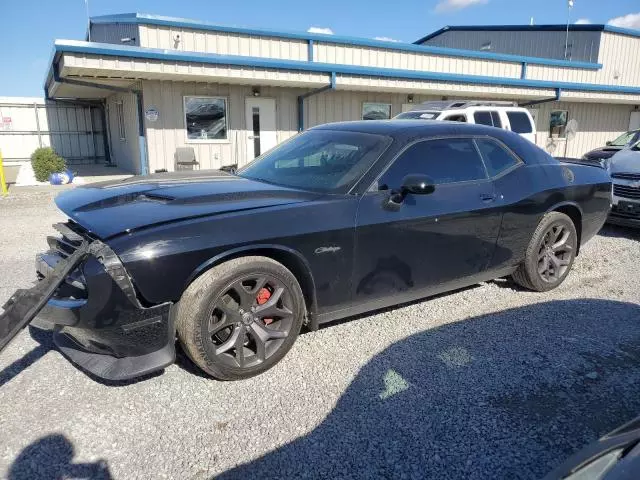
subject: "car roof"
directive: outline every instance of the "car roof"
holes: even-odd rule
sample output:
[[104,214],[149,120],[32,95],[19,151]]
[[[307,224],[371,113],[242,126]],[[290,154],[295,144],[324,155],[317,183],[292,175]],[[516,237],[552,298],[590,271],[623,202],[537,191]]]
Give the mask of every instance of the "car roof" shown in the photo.
[[394,141],[402,145],[421,139],[456,136],[485,136],[494,138],[503,143],[515,153],[527,164],[544,164],[558,162],[556,160],[531,142],[518,134],[504,129],[475,124],[461,122],[441,121],[417,119],[403,119],[399,120],[376,120],[343,122],[324,124],[313,128],[308,131],[346,131],[382,135],[389,137]]
[[474,110],[493,110],[516,111],[528,111],[528,109],[524,107],[514,106],[483,105],[473,105],[471,106],[461,107],[457,107],[448,108],[443,110],[427,108],[422,108],[421,106],[417,106],[417,107],[402,113],[420,112],[439,113],[443,113],[458,112]]
[[313,130],[324,130],[349,131],[383,135],[394,137],[417,136],[462,135],[487,135],[500,138],[504,130],[488,126],[458,122],[441,121],[418,119],[403,119],[401,120],[375,120],[340,122],[324,124],[313,128]]

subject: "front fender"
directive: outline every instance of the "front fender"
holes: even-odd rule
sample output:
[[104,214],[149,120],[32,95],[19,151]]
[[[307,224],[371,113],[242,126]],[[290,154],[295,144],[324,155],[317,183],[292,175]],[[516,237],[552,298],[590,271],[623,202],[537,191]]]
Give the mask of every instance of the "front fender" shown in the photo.
[[238,257],[250,255],[258,255],[268,257],[279,262],[291,271],[298,280],[302,289],[305,299],[307,310],[311,317],[311,325],[313,330],[317,326],[314,320],[317,307],[315,282],[310,264],[307,260],[299,251],[283,245],[262,243],[233,248],[225,251],[201,263],[189,276],[184,286],[183,290],[187,288],[195,279],[210,269],[224,262]]

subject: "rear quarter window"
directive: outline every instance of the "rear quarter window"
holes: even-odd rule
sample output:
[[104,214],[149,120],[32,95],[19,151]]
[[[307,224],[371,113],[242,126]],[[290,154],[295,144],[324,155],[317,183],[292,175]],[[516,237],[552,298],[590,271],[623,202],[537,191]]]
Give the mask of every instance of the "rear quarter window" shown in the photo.
[[494,177],[499,175],[503,172],[521,163],[521,161],[511,152],[497,142],[488,138],[476,138],[476,143],[481,153],[490,177]]
[[533,129],[528,115],[524,112],[510,111],[506,112],[508,118],[513,132],[521,134],[532,133]]

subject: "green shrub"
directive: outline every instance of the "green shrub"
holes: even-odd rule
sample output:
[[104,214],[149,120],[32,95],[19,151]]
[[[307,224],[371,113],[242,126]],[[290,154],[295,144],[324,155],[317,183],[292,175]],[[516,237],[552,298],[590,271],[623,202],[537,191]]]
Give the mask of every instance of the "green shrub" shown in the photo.
[[58,156],[54,150],[49,147],[36,149],[31,156],[31,161],[36,180],[43,182],[48,181],[50,174],[64,171],[66,167],[65,161],[62,157]]

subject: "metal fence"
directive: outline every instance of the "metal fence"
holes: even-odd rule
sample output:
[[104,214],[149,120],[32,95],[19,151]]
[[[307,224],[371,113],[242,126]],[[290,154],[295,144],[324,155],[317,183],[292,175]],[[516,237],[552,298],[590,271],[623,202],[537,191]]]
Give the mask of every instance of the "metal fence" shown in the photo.
[[102,106],[76,105],[39,101],[9,101],[4,102],[0,102],[0,149],[2,150],[5,162],[14,163],[29,161],[31,155],[36,148],[50,146],[70,164],[98,163],[105,160],[105,133]]

